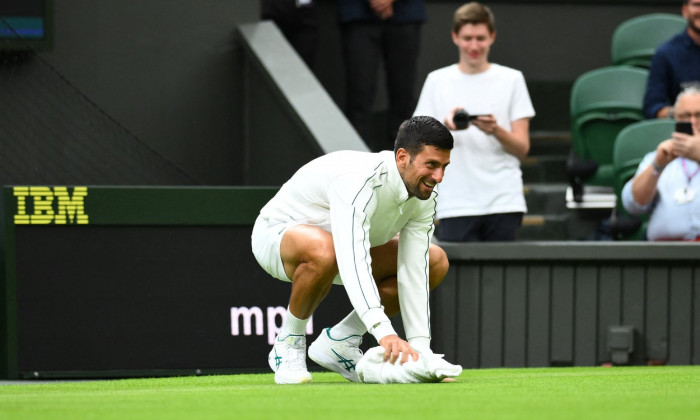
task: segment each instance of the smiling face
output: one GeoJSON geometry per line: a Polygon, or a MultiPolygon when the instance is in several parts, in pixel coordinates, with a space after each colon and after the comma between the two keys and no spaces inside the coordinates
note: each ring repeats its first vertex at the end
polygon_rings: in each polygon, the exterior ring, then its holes
{"type": "Polygon", "coordinates": [[[414,196],[422,200],[426,200],[430,197],[436,185],[442,181],[445,173],[445,169],[449,163],[450,155],[450,150],[442,149],[429,145],[424,147],[421,151],[411,158],[410,154],[404,149],[400,148],[396,153],[397,167],[408,192],[410,197],[414,196]]]}
{"type": "Polygon", "coordinates": [[[491,45],[495,42],[496,32],[490,32],[488,26],[484,23],[473,24],[468,23],[460,27],[459,32],[452,32],[453,43],[458,47],[460,67],[463,71],[474,72],[480,72],[488,69],[488,57],[491,45]]]}

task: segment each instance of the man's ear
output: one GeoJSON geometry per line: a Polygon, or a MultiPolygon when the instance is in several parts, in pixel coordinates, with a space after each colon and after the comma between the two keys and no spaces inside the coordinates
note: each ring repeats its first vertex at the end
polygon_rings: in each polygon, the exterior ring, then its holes
{"type": "Polygon", "coordinates": [[[399,148],[396,153],[396,160],[397,166],[401,167],[402,166],[409,162],[410,158],[410,155],[407,150],[403,148],[399,148]]]}
{"type": "Polygon", "coordinates": [[[452,31],[450,32],[453,43],[457,46],[458,46],[458,34],[456,32],[452,31]]]}

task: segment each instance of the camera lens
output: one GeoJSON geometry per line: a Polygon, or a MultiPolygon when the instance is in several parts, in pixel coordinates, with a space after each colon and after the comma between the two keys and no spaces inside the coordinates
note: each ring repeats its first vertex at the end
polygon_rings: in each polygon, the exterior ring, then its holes
{"type": "Polygon", "coordinates": [[[468,126],[470,121],[469,114],[465,110],[461,109],[455,112],[452,119],[454,124],[457,129],[466,129],[468,126]]]}

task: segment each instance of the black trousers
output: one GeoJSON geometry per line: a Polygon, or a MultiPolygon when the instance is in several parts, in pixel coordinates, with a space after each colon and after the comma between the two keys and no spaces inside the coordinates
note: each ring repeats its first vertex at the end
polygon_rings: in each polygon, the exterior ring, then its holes
{"type": "Polygon", "coordinates": [[[318,14],[314,3],[298,7],[295,0],[261,0],[261,19],[274,21],[280,30],[309,68],[313,70],[316,57],[318,38],[318,14]]]}
{"type": "Polygon", "coordinates": [[[374,151],[385,150],[393,150],[393,144],[398,128],[402,122],[412,116],[416,103],[415,89],[417,60],[419,51],[421,23],[400,24],[355,22],[341,25],[341,32],[345,73],[345,114],[368,146],[374,151]],[[372,122],[373,106],[377,89],[378,70],[382,61],[385,69],[385,77],[389,103],[387,135],[383,138],[373,138],[372,122]]]}
{"type": "Polygon", "coordinates": [[[441,219],[436,230],[436,236],[440,241],[451,242],[479,242],[502,241],[516,241],[518,231],[522,223],[523,213],[517,213],[507,213],[449,218],[441,219]]]}

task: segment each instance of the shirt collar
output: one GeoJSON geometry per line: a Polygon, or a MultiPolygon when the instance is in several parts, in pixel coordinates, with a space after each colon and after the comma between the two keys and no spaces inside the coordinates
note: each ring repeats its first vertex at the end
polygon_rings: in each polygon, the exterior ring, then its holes
{"type": "Polygon", "coordinates": [[[408,192],[402,179],[397,167],[395,155],[393,151],[382,151],[381,154],[388,170],[388,181],[390,184],[396,191],[397,202],[402,203],[409,199],[408,192]]]}
{"type": "Polygon", "coordinates": [[[686,27],[683,32],[681,34],[682,43],[684,47],[689,48],[695,47],[700,49],[700,45],[697,44],[693,38],[691,38],[687,31],[686,27]]]}

